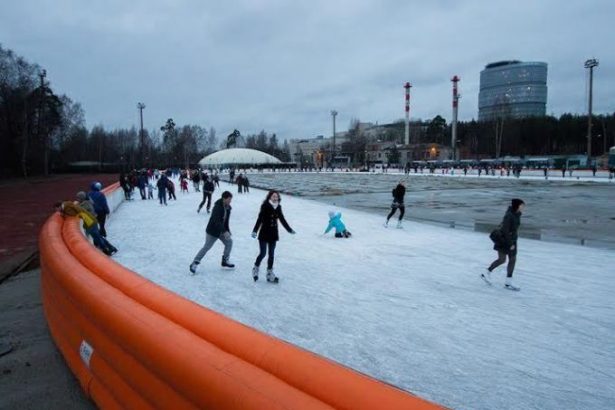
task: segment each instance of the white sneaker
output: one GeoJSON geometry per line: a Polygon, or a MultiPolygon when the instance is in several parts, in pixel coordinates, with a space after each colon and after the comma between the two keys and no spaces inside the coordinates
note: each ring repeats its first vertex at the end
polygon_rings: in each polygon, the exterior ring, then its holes
{"type": "Polygon", "coordinates": [[[258,280],[259,272],[259,268],[258,266],[254,266],[252,270],[252,272],[253,280],[256,281],[258,280]]]}

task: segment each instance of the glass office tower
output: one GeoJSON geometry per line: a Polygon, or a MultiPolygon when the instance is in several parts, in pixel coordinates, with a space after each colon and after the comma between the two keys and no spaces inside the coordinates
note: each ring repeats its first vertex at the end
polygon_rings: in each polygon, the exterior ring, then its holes
{"type": "Polygon", "coordinates": [[[508,118],[519,118],[533,116],[542,116],[546,115],[547,89],[547,64],[542,62],[524,62],[513,60],[511,61],[504,61],[488,64],[480,74],[479,111],[479,121],[486,121],[501,117],[508,118]]]}

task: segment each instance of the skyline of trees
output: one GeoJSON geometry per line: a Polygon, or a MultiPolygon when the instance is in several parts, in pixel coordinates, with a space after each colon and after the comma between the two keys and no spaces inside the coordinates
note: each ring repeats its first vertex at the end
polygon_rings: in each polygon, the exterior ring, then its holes
{"type": "MultiPolygon", "coordinates": [[[[152,130],[143,129],[143,137],[135,126],[110,130],[99,124],[88,129],[85,124],[85,112],[83,106],[66,95],[57,93],[46,78],[45,70],[0,45],[0,176],[44,174],[66,170],[69,164],[81,161],[97,162],[101,170],[105,168],[104,164],[114,164],[123,168],[149,166],[189,166],[226,143],[226,137],[219,139],[213,125],[177,124],[171,118],[152,130]]],[[[458,121],[458,143],[462,156],[480,156],[582,154],[587,150],[587,115],[563,114],[559,117],[552,116],[511,119],[506,116],[490,122],[458,121]]],[[[413,122],[411,129],[411,141],[421,143],[450,144],[451,127],[440,114],[430,120],[413,122]]],[[[263,151],[289,162],[292,158],[287,139],[263,130],[259,133],[242,136],[238,145],[263,151]]],[[[615,114],[593,115],[592,154],[599,155],[615,144],[615,114]]],[[[368,139],[360,128],[358,120],[352,120],[349,129],[350,140],[341,148],[363,156],[368,139]]],[[[385,141],[403,142],[404,120],[385,125],[378,138],[385,141]]]]}

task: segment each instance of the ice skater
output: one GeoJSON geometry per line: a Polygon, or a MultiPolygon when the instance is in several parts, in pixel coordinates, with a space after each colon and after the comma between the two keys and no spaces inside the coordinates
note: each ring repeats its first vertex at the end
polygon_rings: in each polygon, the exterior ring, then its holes
{"type": "Polygon", "coordinates": [[[221,264],[222,267],[233,268],[236,266],[228,261],[229,259],[233,244],[229,224],[232,207],[231,209],[232,194],[228,191],[224,191],[220,199],[215,202],[206,230],[206,238],[204,246],[199,250],[189,268],[191,273],[195,274],[198,266],[200,262],[218,239],[224,244],[224,249],[221,264]]]}
{"type": "Polygon", "coordinates": [[[281,200],[280,195],[276,190],[271,190],[267,195],[260,208],[260,211],[252,233],[252,238],[257,238],[257,233],[259,242],[260,252],[256,259],[252,272],[253,280],[257,282],[259,274],[259,267],[266,254],[268,253],[266,281],[273,283],[278,283],[280,279],[273,273],[274,255],[277,241],[279,240],[278,225],[278,219],[290,234],[295,234],[295,231],[290,227],[285,218],[280,204],[281,200]]]}
{"type": "Polygon", "coordinates": [[[147,187],[148,191],[148,199],[154,199],[154,198],[153,194],[154,186],[151,182],[152,181],[148,181],[147,187]]]}
{"type": "Polygon", "coordinates": [[[100,233],[103,237],[107,236],[105,225],[107,216],[110,214],[110,210],[108,204],[105,194],[101,192],[102,188],[102,184],[99,182],[94,182],[91,186],[91,190],[88,194],[88,197],[92,200],[94,204],[94,208],[97,219],[99,226],[100,233]]]}
{"type": "Polygon", "coordinates": [[[175,186],[174,182],[170,179],[167,179],[167,184],[168,198],[169,202],[171,199],[177,200],[175,193],[175,186]]]}
{"type": "Polygon", "coordinates": [[[166,193],[168,180],[165,173],[161,173],[159,180],[157,182],[158,194],[160,205],[167,205],[166,193]]]}
{"type": "Polygon", "coordinates": [[[197,211],[198,214],[203,207],[206,203],[206,209],[208,214],[210,211],[211,201],[212,195],[215,189],[214,184],[209,178],[205,177],[204,176],[203,193],[203,199],[199,205],[197,211]]]}
{"type": "Polygon", "coordinates": [[[505,282],[505,288],[511,290],[518,291],[521,289],[512,284],[512,278],[515,265],[518,248],[517,247],[518,231],[520,224],[520,220],[525,204],[523,200],[516,198],[511,200],[511,205],[506,212],[499,229],[492,233],[492,239],[494,242],[494,248],[498,253],[498,259],[492,262],[485,272],[481,274],[481,278],[491,285],[491,272],[497,267],[505,263],[508,255],[507,276],[505,282]]]}
{"type": "Polygon", "coordinates": [[[393,201],[391,205],[391,210],[387,217],[385,224],[385,227],[388,227],[389,220],[390,220],[398,209],[400,212],[398,222],[396,227],[401,230],[402,226],[402,222],[405,212],[404,198],[406,190],[404,182],[400,181],[396,187],[392,191],[393,201]]]}
{"type": "Polygon", "coordinates": [[[352,235],[346,228],[345,224],[342,221],[341,216],[341,212],[330,211],[328,214],[329,216],[329,223],[323,235],[326,235],[331,229],[335,228],[335,238],[348,238],[352,235]]]}
{"type": "Polygon", "coordinates": [[[188,193],[188,183],[186,178],[180,178],[180,184],[181,192],[184,193],[188,193]]]}

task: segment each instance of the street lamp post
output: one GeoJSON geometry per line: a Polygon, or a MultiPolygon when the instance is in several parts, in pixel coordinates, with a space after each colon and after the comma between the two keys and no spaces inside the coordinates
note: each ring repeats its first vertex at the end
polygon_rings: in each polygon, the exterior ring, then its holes
{"type": "Polygon", "coordinates": [[[144,142],[143,121],[143,109],[146,107],[144,103],[139,102],[137,105],[138,110],[139,108],[140,116],[140,157],[141,167],[145,166],[144,161],[144,142]]]}
{"type": "Polygon", "coordinates": [[[591,160],[592,150],[591,142],[592,134],[592,114],[593,92],[593,69],[600,64],[596,58],[586,60],[584,67],[589,70],[589,85],[588,108],[588,115],[587,144],[587,155],[589,160],[591,160]]]}
{"type": "Polygon", "coordinates": [[[457,83],[461,80],[460,79],[456,74],[451,80],[453,83],[453,99],[452,103],[453,111],[453,117],[451,127],[451,137],[452,159],[457,160],[456,150],[457,134],[458,107],[459,98],[461,97],[458,92],[458,87],[457,83]]]}
{"type": "Polygon", "coordinates": [[[331,163],[333,164],[335,159],[336,151],[336,117],[338,113],[335,109],[331,111],[332,120],[333,142],[331,159],[331,163]]]}

